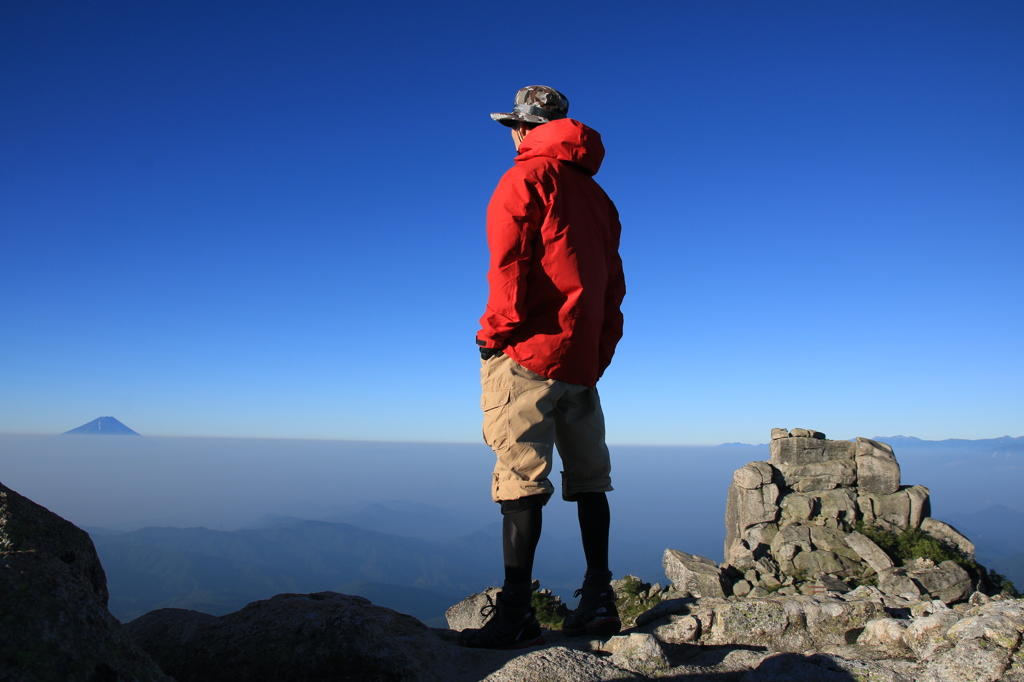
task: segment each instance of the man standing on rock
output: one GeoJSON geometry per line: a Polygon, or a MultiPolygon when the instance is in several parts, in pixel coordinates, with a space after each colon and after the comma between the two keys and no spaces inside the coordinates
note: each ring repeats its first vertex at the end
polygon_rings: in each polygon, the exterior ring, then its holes
{"type": "Polygon", "coordinates": [[[518,91],[512,112],[491,114],[491,118],[510,128],[518,154],[513,167],[501,178],[487,209],[487,235],[490,252],[489,296],[476,341],[480,349],[484,440],[498,455],[492,482],[492,498],[502,506],[505,580],[488,621],[482,628],[462,631],[460,641],[468,647],[506,649],[527,647],[544,641],[531,606],[533,558],[541,534],[542,510],[555,489],[549,479],[556,445],[562,464],[562,499],[576,503],[587,567],[577,608],[563,623],[565,634],[613,635],[621,628],[608,566],[609,510],[606,493],[612,490],[604,421],[596,384],[609,365],[622,332],[623,318],[619,308],[626,291],[618,248],[621,228],[615,206],[594,179],[605,154],[599,133],[568,116],[568,100],[557,89],[533,85],[518,91]]]}

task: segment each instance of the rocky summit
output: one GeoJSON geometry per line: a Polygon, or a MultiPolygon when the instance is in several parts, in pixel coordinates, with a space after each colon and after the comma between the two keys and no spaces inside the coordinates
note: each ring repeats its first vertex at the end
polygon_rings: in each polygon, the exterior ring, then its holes
{"type": "Polygon", "coordinates": [[[678,549],[666,549],[662,560],[668,584],[648,585],[631,576],[613,582],[625,630],[612,638],[593,640],[564,637],[556,624],[566,609],[546,589],[537,591],[538,614],[546,626],[545,644],[514,652],[461,649],[457,644],[458,630],[482,625],[481,610],[495,589],[468,597],[448,610],[449,629],[429,628],[414,618],[373,604],[364,598],[334,593],[282,594],[219,617],[181,609],[158,609],[123,626],[108,613],[105,577],[88,536],[61,518],[0,484],[0,673],[0,679],[21,681],[236,680],[515,682],[683,679],[695,682],[962,682],[1024,682],[1024,599],[974,561],[972,542],[950,526],[930,516],[928,489],[903,485],[893,449],[874,440],[831,441],[818,431],[774,429],[769,461],[753,462],[736,471],[727,495],[725,560],[722,564],[678,549]]]}
{"type": "Polygon", "coordinates": [[[818,431],[803,429],[773,429],[769,461],[751,462],[735,472],[727,496],[724,570],[721,577],[725,589],[740,597],[765,597],[777,591],[781,595],[843,593],[860,584],[874,584],[887,593],[910,599],[934,597],[949,605],[966,599],[987,575],[974,561],[974,544],[951,526],[931,517],[929,490],[921,485],[902,485],[900,467],[890,445],[861,437],[853,441],[832,441],[818,431]],[[900,567],[872,538],[931,540],[933,550],[949,550],[900,567]]]}

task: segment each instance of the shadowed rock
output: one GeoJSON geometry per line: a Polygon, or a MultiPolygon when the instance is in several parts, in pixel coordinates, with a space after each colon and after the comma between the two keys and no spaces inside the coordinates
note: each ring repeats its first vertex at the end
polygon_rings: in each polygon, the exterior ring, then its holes
{"type": "Polygon", "coordinates": [[[66,562],[40,551],[2,553],[0,557],[0,679],[13,682],[33,682],[51,680],[64,682],[135,681],[171,681],[144,652],[137,647],[118,622],[98,600],[92,587],[66,562]]]}
{"type": "Polygon", "coordinates": [[[65,564],[89,586],[98,602],[105,608],[109,599],[105,574],[92,541],[87,533],[44,507],[8,488],[0,482],[0,552],[12,552],[35,551],[55,557],[65,564]]]}
{"type": "Polygon", "coordinates": [[[178,609],[162,609],[148,613],[126,625],[126,629],[152,658],[179,682],[212,682],[336,680],[345,682],[441,679],[454,648],[415,618],[372,604],[364,598],[328,592],[305,595],[283,594],[250,604],[239,611],[219,617],[178,609]]]}

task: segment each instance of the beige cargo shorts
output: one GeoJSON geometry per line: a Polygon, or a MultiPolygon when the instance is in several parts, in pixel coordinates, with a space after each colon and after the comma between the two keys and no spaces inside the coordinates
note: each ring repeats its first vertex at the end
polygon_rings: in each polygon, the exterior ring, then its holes
{"type": "Polygon", "coordinates": [[[493,449],[497,456],[492,485],[492,497],[495,502],[518,499],[533,495],[545,495],[545,503],[555,490],[549,478],[552,469],[553,449],[557,448],[563,467],[561,474],[563,500],[574,501],[580,493],[612,491],[610,456],[605,440],[605,424],[597,389],[545,378],[521,366],[505,354],[499,354],[487,360],[481,360],[481,374],[484,441],[493,449]]]}

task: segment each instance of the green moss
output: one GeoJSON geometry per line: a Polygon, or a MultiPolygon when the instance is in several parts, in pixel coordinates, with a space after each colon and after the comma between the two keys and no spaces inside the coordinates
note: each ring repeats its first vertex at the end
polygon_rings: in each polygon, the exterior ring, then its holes
{"type": "Polygon", "coordinates": [[[648,597],[646,593],[650,589],[650,585],[642,582],[636,576],[626,575],[618,586],[616,606],[624,628],[632,627],[635,623],[638,616],[661,602],[661,593],[656,593],[648,597]]]}
{"type": "Polygon", "coordinates": [[[981,566],[954,546],[946,544],[916,528],[908,528],[897,534],[889,530],[874,526],[861,521],[857,525],[856,530],[869,538],[884,551],[898,565],[904,565],[918,558],[927,558],[938,564],[944,561],[951,560],[968,570],[979,571],[981,566]]]}
{"type": "Polygon", "coordinates": [[[542,627],[552,630],[560,630],[564,619],[568,614],[568,610],[558,597],[553,595],[549,592],[534,591],[531,596],[531,603],[535,611],[536,617],[542,627]]]}
{"type": "Polygon", "coordinates": [[[1022,595],[1015,586],[1013,582],[1000,573],[993,571],[989,571],[985,579],[994,592],[1003,592],[1014,598],[1020,598],[1022,595]]]}

